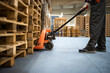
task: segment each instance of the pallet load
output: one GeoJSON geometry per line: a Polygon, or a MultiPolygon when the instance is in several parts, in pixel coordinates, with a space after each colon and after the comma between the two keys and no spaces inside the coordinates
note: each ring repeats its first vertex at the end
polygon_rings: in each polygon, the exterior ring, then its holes
{"type": "MultiPolygon", "coordinates": [[[[54,21],[54,30],[58,29],[58,28],[66,22],[66,18],[55,18],[54,21]]],[[[64,36],[64,33],[65,27],[59,30],[59,36],[64,36]]]]}
{"type": "Polygon", "coordinates": [[[76,17],[74,21],[75,25],[75,26],[79,26],[79,31],[81,31],[80,34],[80,36],[83,36],[84,30],[84,16],[82,15],[80,15],[76,17]]]}
{"type": "Polygon", "coordinates": [[[4,66],[13,66],[14,64],[14,59],[17,57],[24,57],[26,56],[27,42],[27,35],[26,35],[28,31],[28,4],[27,6],[28,0],[26,4],[24,0],[0,0],[0,67],[1,65],[4,66]]]}
{"type": "Polygon", "coordinates": [[[75,27],[73,26],[71,26],[70,31],[71,37],[74,37],[75,35],[75,27]]]}
{"type": "Polygon", "coordinates": [[[75,37],[79,37],[80,35],[79,26],[75,26],[75,32],[74,30],[75,34],[75,37]]]}
{"type": "Polygon", "coordinates": [[[66,26],[64,26],[62,30],[62,36],[65,37],[66,37],[66,26]]]}
{"type": "Polygon", "coordinates": [[[70,35],[70,26],[66,26],[66,36],[69,37],[70,37],[71,33],[70,35]]]}
{"type": "Polygon", "coordinates": [[[35,42],[37,41],[40,36],[41,28],[41,9],[42,7],[41,0],[32,0],[30,1],[29,10],[29,20],[28,31],[28,35],[27,33],[28,39],[27,38],[28,42],[28,47],[27,52],[28,54],[32,54],[33,53],[33,49],[35,45],[33,44],[37,44],[35,42]]]}
{"type": "Polygon", "coordinates": [[[110,37],[110,14],[106,14],[106,31],[105,29],[106,33],[106,35],[105,33],[106,37],[110,37]]]}
{"type": "Polygon", "coordinates": [[[90,16],[85,16],[85,36],[87,37],[91,36],[89,34],[89,24],[90,16]]]}

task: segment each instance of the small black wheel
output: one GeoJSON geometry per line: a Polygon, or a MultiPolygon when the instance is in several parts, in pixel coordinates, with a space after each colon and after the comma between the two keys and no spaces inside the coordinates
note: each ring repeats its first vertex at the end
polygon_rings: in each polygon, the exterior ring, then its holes
{"type": "Polygon", "coordinates": [[[49,43],[45,43],[45,46],[46,50],[52,50],[53,46],[54,46],[52,42],[47,42],[49,43]]]}

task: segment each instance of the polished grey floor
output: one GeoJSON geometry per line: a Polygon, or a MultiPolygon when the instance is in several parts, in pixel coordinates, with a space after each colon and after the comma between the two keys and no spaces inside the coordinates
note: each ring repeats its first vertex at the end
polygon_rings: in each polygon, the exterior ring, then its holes
{"type": "Polygon", "coordinates": [[[79,53],[78,50],[84,48],[86,45],[89,39],[89,38],[84,37],[76,38],[70,37],[72,38],[62,37],[57,37],[56,40],[53,41],[54,45],[54,47],[52,51],[44,51],[34,52],[34,54],[32,55],[28,55],[24,58],[22,58],[16,59],[16,63],[14,67],[10,68],[2,68],[1,66],[0,71],[0,73],[110,73],[110,38],[107,38],[107,51],[106,53],[102,52],[96,52],[95,54],[83,53],[79,53]]]}

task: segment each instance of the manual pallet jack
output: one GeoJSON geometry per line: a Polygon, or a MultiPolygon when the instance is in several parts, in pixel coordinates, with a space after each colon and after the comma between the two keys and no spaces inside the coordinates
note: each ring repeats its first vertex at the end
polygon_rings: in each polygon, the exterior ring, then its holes
{"type": "Polygon", "coordinates": [[[52,40],[55,39],[55,33],[65,26],[65,25],[75,18],[77,16],[87,9],[87,7],[83,8],[85,9],[82,9],[75,15],[65,23],[60,27],[54,31],[52,32],[51,30],[45,29],[42,30],[40,37],[35,47],[33,48],[36,49],[45,49],[52,50],[53,46],[52,40]]]}

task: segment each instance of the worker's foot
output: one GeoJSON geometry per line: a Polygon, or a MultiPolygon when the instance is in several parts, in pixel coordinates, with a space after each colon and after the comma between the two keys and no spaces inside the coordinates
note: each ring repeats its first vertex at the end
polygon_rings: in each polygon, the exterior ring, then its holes
{"type": "Polygon", "coordinates": [[[106,49],[104,48],[95,47],[97,48],[94,50],[101,52],[106,52],[106,49]]]}
{"type": "Polygon", "coordinates": [[[95,53],[95,49],[91,48],[83,48],[85,49],[80,49],[79,52],[82,53],[95,53]]]}

